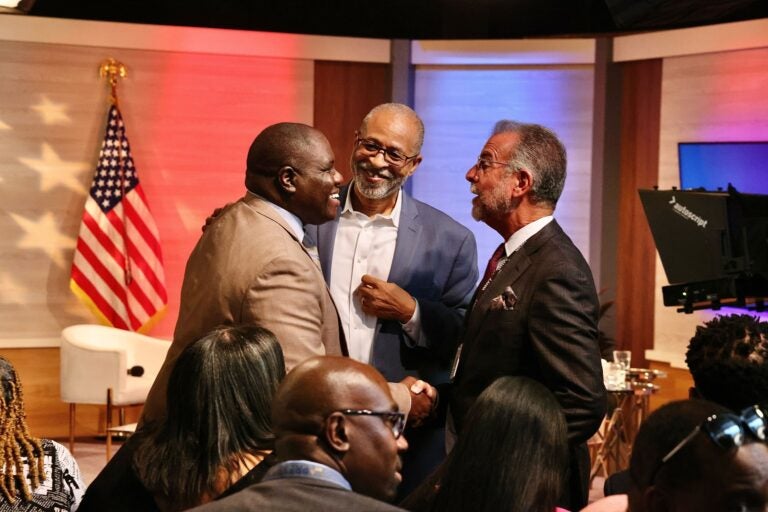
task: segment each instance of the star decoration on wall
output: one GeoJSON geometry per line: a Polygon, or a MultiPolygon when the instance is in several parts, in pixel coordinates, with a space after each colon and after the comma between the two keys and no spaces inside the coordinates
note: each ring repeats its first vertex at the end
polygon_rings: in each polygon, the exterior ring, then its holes
{"type": "Polygon", "coordinates": [[[65,124],[71,124],[72,120],[66,113],[67,106],[62,103],[55,103],[49,100],[47,96],[43,95],[41,98],[41,102],[30,107],[37,112],[41,116],[42,120],[45,125],[65,124]]]}
{"type": "Polygon", "coordinates": [[[26,299],[27,291],[28,287],[15,279],[10,272],[0,272],[0,294],[6,304],[16,304],[23,305],[26,299]]]}
{"type": "Polygon", "coordinates": [[[46,192],[51,190],[57,186],[62,185],[81,194],[87,193],[87,186],[84,180],[79,176],[83,171],[87,171],[90,167],[88,163],[84,162],[62,160],[52,147],[47,143],[42,143],[41,157],[38,159],[19,157],[19,161],[40,174],[40,187],[41,191],[46,192]]]}
{"type": "Polygon", "coordinates": [[[54,263],[62,268],[67,268],[69,263],[63,254],[70,251],[75,245],[75,239],[62,233],[52,212],[46,212],[36,222],[14,213],[10,213],[11,217],[24,232],[23,236],[16,245],[17,249],[35,249],[40,250],[47,254],[54,263]]]}

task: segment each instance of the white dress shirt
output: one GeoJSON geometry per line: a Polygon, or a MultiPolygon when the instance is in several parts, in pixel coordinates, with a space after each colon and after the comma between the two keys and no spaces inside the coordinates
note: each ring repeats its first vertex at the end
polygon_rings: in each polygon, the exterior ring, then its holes
{"type": "MultiPolygon", "coordinates": [[[[354,293],[361,283],[362,275],[367,274],[386,281],[389,276],[395,250],[402,203],[402,192],[399,190],[394,209],[387,215],[377,214],[372,217],[354,210],[351,200],[353,183],[350,187],[339,221],[334,244],[330,278],[330,291],[337,308],[343,330],[345,335],[350,357],[365,363],[371,363],[371,354],[378,318],[363,312],[359,297],[354,293]]],[[[418,302],[414,315],[402,328],[417,343],[421,337],[421,329],[418,302]]]]}
{"type": "Polygon", "coordinates": [[[526,241],[537,233],[554,219],[553,215],[549,215],[538,219],[535,221],[528,224],[515,232],[509,237],[505,243],[505,256],[508,257],[521,247],[526,241]]]}

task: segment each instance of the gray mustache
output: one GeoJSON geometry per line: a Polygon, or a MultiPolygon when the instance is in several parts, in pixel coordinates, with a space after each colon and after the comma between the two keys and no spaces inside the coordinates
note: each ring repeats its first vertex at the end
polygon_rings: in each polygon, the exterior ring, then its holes
{"type": "Polygon", "coordinates": [[[361,164],[358,166],[358,170],[366,172],[378,177],[382,177],[388,179],[394,178],[394,174],[388,169],[381,169],[375,168],[369,164],[361,164]]]}

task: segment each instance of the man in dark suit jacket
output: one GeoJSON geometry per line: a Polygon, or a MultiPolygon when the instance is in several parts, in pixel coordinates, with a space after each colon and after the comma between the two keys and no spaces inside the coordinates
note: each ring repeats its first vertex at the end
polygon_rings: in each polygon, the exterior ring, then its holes
{"type": "MultiPolygon", "coordinates": [[[[354,181],[340,192],[341,205],[335,219],[320,226],[307,226],[308,238],[315,240],[324,274],[339,312],[351,357],[373,365],[390,381],[398,382],[411,375],[435,385],[447,382],[449,366],[463,322],[463,317],[478,278],[475,238],[469,230],[442,212],[407,195],[401,187],[422,161],[420,153],[424,135],[423,123],[413,110],[403,104],[389,103],[377,106],[366,116],[356,134],[351,162],[354,181]]],[[[405,457],[403,492],[410,490],[429,474],[444,457],[443,426],[435,425],[408,431],[411,448],[405,457]]]]}
{"type": "Polygon", "coordinates": [[[317,512],[322,511],[399,511],[403,510],[385,503],[394,497],[400,478],[400,454],[409,446],[402,435],[405,419],[391,395],[386,380],[372,367],[349,358],[322,356],[307,360],[289,373],[278,389],[273,402],[272,417],[275,435],[275,450],[279,463],[270,469],[261,482],[231,496],[195,509],[202,512],[233,511],[317,512]]]}
{"type": "MultiPolygon", "coordinates": [[[[506,375],[524,375],[542,382],[555,394],[566,416],[571,453],[569,489],[564,490],[563,506],[575,511],[587,504],[589,458],[585,443],[596,431],[605,413],[605,396],[597,337],[598,301],[591,272],[584,258],[552,216],[565,182],[566,156],[564,147],[554,134],[541,126],[502,121],[484,147],[477,162],[466,175],[474,195],[472,217],[486,223],[505,239],[492,259],[467,315],[465,329],[457,355],[453,394],[451,401],[451,417],[457,432],[461,430],[466,412],[479,394],[497,378],[506,375]]],[[[526,434],[521,432],[521,443],[526,434]]]]}

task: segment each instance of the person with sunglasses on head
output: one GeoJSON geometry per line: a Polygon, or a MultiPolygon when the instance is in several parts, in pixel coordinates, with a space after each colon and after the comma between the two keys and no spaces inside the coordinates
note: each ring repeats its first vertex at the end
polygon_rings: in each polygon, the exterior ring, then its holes
{"type": "Polygon", "coordinates": [[[737,414],[718,404],[702,400],[689,400],[670,403],[653,412],[641,426],[634,444],[629,469],[630,481],[629,512],[710,512],[747,512],[768,510],[768,447],[766,443],[766,411],[759,406],[750,406],[737,414]]]}
{"type": "Polygon", "coordinates": [[[380,373],[372,367],[349,358],[324,356],[309,359],[292,370],[278,388],[272,407],[272,416],[277,464],[268,471],[261,482],[219,501],[194,509],[201,512],[228,511],[318,512],[329,511],[399,511],[403,510],[384,502],[394,499],[401,476],[401,454],[409,447],[403,435],[405,418],[391,394],[389,385],[380,373]]]}
{"type": "MultiPolygon", "coordinates": [[[[687,348],[686,361],[695,385],[689,390],[689,398],[705,399],[734,410],[739,410],[754,404],[768,405],[768,323],[755,316],[743,314],[719,315],[698,326],[687,348]]],[[[617,496],[626,495],[630,484],[628,472],[624,470],[613,474],[605,481],[604,490],[606,496],[617,496]]],[[[620,498],[612,498],[615,503],[620,498]]]]}
{"type": "MultiPolygon", "coordinates": [[[[351,165],[352,182],[340,190],[340,206],[334,220],[319,226],[307,226],[307,235],[316,243],[323,272],[338,310],[351,358],[374,365],[389,381],[410,383],[417,378],[436,386],[448,382],[450,364],[466,310],[478,279],[476,243],[472,232],[444,213],[412,197],[404,191],[404,185],[421,164],[425,124],[410,107],[395,102],[375,106],[364,118],[352,141],[351,165]]],[[[408,431],[410,448],[404,459],[402,495],[418,485],[445,457],[444,422],[434,421],[408,431]]],[[[413,406],[409,418],[417,424],[433,405],[422,393],[412,395],[413,406]]]]}

